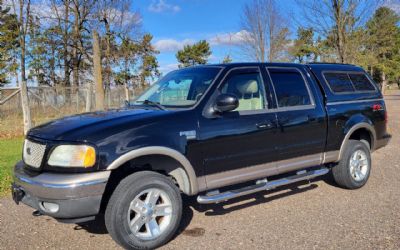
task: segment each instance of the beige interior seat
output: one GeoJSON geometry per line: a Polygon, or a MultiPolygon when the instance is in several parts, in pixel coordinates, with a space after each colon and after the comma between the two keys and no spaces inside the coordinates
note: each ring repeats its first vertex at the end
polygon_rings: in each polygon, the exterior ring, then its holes
{"type": "Polygon", "coordinates": [[[260,99],[259,89],[257,81],[253,80],[248,80],[250,81],[239,82],[236,84],[236,88],[238,91],[239,105],[237,109],[235,109],[239,111],[250,110],[258,110],[263,108],[263,101],[261,97],[260,99]]]}

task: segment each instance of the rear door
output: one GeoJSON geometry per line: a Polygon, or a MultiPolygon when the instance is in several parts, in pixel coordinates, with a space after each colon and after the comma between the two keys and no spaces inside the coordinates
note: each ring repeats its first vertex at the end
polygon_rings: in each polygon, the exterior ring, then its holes
{"type": "Polygon", "coordinates": [[[326,114],[322,102],[320,91],[310,77],[309,73],[302,67],[293,66],[295,67],[267,67],[266,70],[275,93],[275,97],[279,134],[279,141],[277,141],[278,158],[277,167],[279,173],[282,173],[314,165],[318,165],[322,162],[323,152],[325,147],[327,127],[326,122],[326,114]]]}
{"type": "Polygon", "coordinates": [[[207,186],[210,189],[255,179],[270,175],[276,174],[276,167],[273,161],[276,154],[275,144],[279,138],[277,137],[276,116],[275,112],[269,112],[270,101],[268,101],[265,89],[264,81],[259,67],[246,67],[234,68],[229,71],[214,94],[215,97],[223,93],[229,93],[237,96],[239,100],[239,106],[236,110],[224,113],[220,116],[211,118],[202,117],[199,121],[199,129],[202,147],[207,186]]]}

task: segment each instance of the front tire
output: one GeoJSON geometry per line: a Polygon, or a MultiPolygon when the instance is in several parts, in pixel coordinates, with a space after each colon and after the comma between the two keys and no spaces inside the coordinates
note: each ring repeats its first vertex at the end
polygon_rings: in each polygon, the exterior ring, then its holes
{"type": "Polygon", "coordinates": [[[368,180],[370,174],[371,168],[371,161],[370,150],[366,143],[356,140],[349,140],[343,153],[342,158],[338,164],[332,168],[332,171],[335,182],[340,186],[344,188],[351,189],[356,189],[360,188],[365,185],[368,180]]]}
{"type": "Polygon", "coordinates": [[[174,235],[179,226],[182,212],[182,202],[180,192],[172,180],[165,176],[155,172],[147,171],[134,173],[122,180],[113,193],[106,208],[105,217],[105,221],[107,229],[111,236],[118,244],[127,249],[152,249],[160,246],[168,242],[174,235]]]}

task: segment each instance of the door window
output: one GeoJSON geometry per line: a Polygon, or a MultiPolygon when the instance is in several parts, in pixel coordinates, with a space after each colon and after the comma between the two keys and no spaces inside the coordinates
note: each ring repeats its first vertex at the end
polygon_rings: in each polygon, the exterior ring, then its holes
{"type": "Polygon", "coordinates": [[[277,103],[279,108],[286,107],[303,106],[308,105],[312,105],[311,98],[305,81],[302,75],[299,71],[295,69],[279,68],[269,68],[268,71],[270,76],[276,93],[277,103]]]}
{"type": "Polygon", "coordinates": [[[239,107],[233,111],[248,111],[261,110],[265,108],[266,99],[265,96],[264,86],[259,72],[232,72],[228,77],[223,86],[220,93],[227,94],[232,94],[236,96],[239,100],[239,107]]]}

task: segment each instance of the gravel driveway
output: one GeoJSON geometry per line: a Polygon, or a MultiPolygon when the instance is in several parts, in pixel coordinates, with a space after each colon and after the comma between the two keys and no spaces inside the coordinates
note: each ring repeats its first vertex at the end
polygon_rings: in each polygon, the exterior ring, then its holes
{"type": "MultiPolygon", "coordinates": [[[[370,179],[366,186],[359,190],[346,190],[336,187],[328,175],[312,182],[277,190],[244,197],[220,205],[197,205],[194,198],[185,199],[186,206],[181,227],[181,233],[164,248],[169,249],[245,249],[255,248],[302,249],[308,248],[333,249],[400,249],[400,94],[386,97],[389,110],[390,130],[394,137],[388,147],[373,153],[373,167],[370,179]]],[[[107,233],[103,221],[81,225],[57,223],[54,219],[43,216],[34,218],[31,214],[33,210],[25,206],[16,206],[9,197],[0,199],[0,249],[41,249],[45,248],[56,249],[114,249],[118,248],[107,233]]]]}

